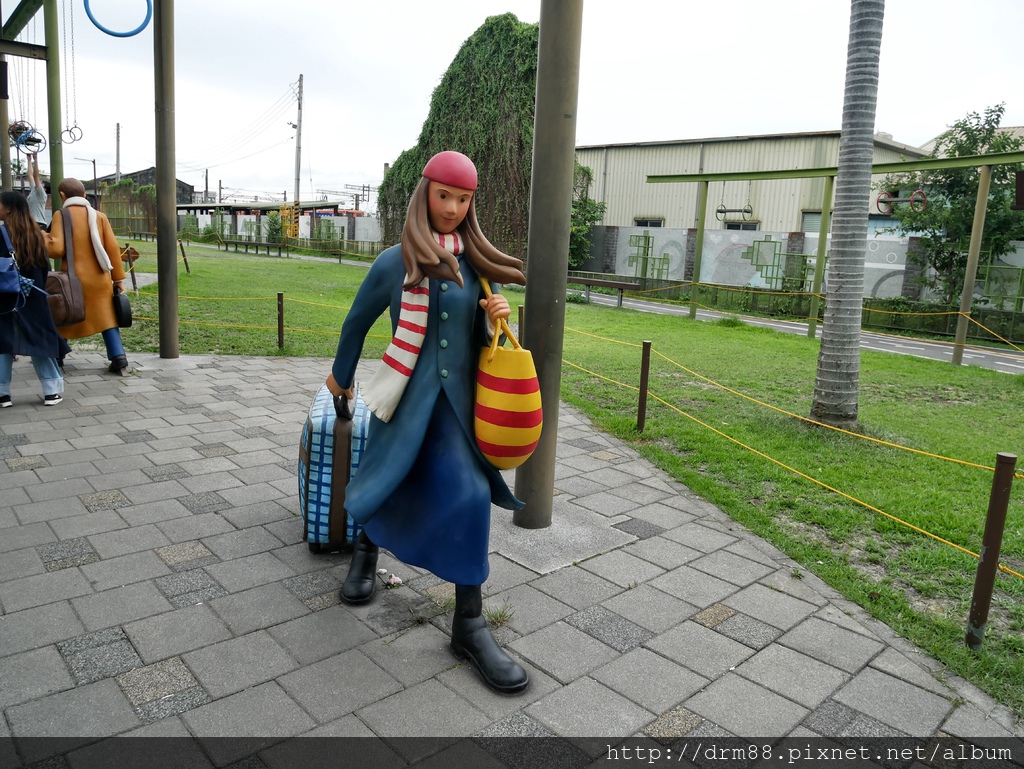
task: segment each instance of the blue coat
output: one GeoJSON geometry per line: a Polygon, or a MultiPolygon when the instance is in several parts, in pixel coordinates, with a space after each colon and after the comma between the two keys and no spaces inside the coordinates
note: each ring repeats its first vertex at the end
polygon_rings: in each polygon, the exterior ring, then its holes
{"type": "MultiPolygon", "coordinates": [[[[459,259],[464,288],[449,280],[429,280],[430,299],[427,330],[417,364],[393,417],[386,423],[372,416],[366,448],[358,471],[346,489],[346,508],[356,521],[367,522],[407,476],[422,446],[437,398],[443,391],[476,458],[476,471],[484,474],[491,490],[491,501],[510,511],[524,505],[514,497],[498,471],[488,463],[476,446],[474,424],[475,378],[480,350],[487,342],[487,317],[478,303],[483,296],[477,274],[465,259],[459,259]]],[[[380,315],[389,308],[393,333],[398,324],[405,270],[399,244],[380,253],[369,271],[344,322],[332,373],[340,386],[351,386],[367,332],[380,315]]]]}

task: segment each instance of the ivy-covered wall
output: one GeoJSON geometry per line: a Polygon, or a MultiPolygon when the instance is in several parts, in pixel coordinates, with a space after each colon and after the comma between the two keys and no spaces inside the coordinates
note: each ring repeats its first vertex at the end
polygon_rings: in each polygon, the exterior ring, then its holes
{"type": "Polygon", "coordinates": [[[426,161],[438,151],[460,150],[474,161],[480,178],[475,204],[482,231],[495,246],[509,254],[525,259],[529,205],[538,40],[538,25],[520,22],[513,13],[491,17],[464,43],[432,95],[429,111],[416,145],[402,153],[386,173],[378,194],[378,210],[384,242],[399,243],[410,195],[417,184],[426,161]]]}

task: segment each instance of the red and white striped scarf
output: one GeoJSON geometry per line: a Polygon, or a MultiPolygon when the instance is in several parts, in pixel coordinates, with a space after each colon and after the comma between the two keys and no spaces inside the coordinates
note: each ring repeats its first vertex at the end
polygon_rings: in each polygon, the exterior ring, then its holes
{"type": "MultiPolygon", "coordinates": [[[[382,359],[383,364],[363,389],[363,399],[367,406],[381,421],[388,422],[396,410],[417,362],[427,328],[429,305],[429,278],[425,277],[417,286],[403,290],[398,325],[392,340],[382,359]]],[[[463,242],[456,231],[446,236],[432,231],[435,240],[441,247],[457,257],[463,250],[463,242]]]]}

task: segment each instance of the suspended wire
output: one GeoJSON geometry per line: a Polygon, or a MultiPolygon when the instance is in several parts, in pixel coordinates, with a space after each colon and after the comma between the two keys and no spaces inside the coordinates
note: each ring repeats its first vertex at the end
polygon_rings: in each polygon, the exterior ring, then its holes
{"type": "Polygon", "coordinates": [[[196,167],[190,166],[183,163],[176,163],[177,167],[192,171],[200,171],[207,169],[216,168],[253,157],[276,148],[291,141],[294,137],[285,140],[264,148],[248,155],[227,160],[219,163],[196,167]]]}
{"type": "Polygon", "coordinates": [[[290,88],[263,113],[237,134],[224,140],[219,144],[208,148],[211,154],[199,159],[190,159],[182,161],[183,165],[195,166],[200,169],[206,167],[215,167],[204,160],[212,159],[228,150],[238,151],[254,141],[258,137],[272,127],[285,113],[295,101],[294,93],[290,88]]]}

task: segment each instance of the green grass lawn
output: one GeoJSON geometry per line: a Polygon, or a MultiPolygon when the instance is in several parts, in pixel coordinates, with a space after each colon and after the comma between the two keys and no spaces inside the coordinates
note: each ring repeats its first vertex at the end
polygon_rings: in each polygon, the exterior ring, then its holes
{"type": "MultiPolygon", "coordinates": [[[[959,674],[1024,716],[1024,579],[1000,572],[982,650],[970,651],[963,643],[978,559],[910,527],[979,553],[993,475],[996,452],[1021,453],[1024,436],[1024,377],[871,351],[861,352],[860,431],[875,442],[814,426],[778,410],[805,417],[810,412],[819,342],[726,320],[712,323],[570,302],[566,309],[562,397],[604,429],[635,447],[641,454],[775,546],[959,674]],[[651,398],[644,433],[635,430],[641,341],[653,341],[650,392],[674,408],[651,398]],[[961,460],[959,465],[927,454],[961,460]]],[[[329,262],[247,256],[194,248],[189,250],[190,274],[179,264],[180,349],[183,354],[215,353],[333,357],[342,320],[366,269],[329,262]],[[277,295],[285,293],[285,346],[277,346],[277,295]]],[[[1002,565],[1024,574],[1024,481],[1016,480],[1002,546],[1002,565]]],[[[156,290],[151,286],[133,304],[138,323],[124,335],[128,351],[158,351],[156,290]]],[[[389,325],[382,319],[364,348],[364,357],[380,357],[389,339],[389,325]]],[[[141,243],[138,269],[156,271],[155,244],[141,243]]],[[[514,306],[524,301],[520,294],[510,297],[514,306]]]]}

